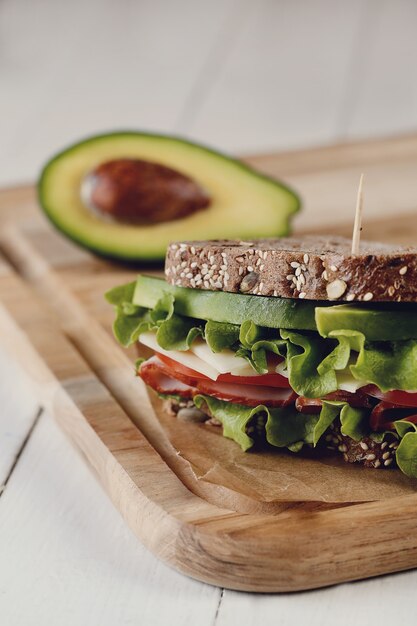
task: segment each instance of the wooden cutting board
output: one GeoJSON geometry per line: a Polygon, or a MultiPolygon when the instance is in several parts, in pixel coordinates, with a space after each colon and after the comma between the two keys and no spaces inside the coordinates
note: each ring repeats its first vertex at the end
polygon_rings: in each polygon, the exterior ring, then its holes
{"type": "MultiPolygon", "coordinates": [[[[185,574],[216,585],[251,591],[289,591],[312,588],[417,567],[417,494],[398,497],[395,493],[380,501],[358,504],[288,503],[270,506],[250,496],[241,496],[234,488],[198,480],[179,456],[166,444],[143,385],[132,374],[131,357],[118,347],[109,333],[113,313],[103,300],[102,293],[111,286],[130,279],[136,272],[93,257],[72,245],[51,229],[37,208],[34,189],[29,186],[0,191],[0,342],[26,371],[42,403],[49,408],[90,463],[114,503],[138,537],[155,554],[185,574]]],[[[321,231],[349,234],[360,172],[366,173],[364,230],[366,238],[408,243],[417,242],[417,136],[247,159],[255,166],[292,184],[305,199],[305,211],[295,219],[297,231],[321,231]]]]}

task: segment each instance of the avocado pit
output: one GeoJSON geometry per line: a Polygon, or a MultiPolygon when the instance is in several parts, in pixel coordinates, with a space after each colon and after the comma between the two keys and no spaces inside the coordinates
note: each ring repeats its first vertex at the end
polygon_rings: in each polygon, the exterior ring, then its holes
{"type": "Polygon", "coordinates": [[[123,158],[102,163],[86,175],[81,186],[81,198],[85,206],[97,215],[108,220],[132,225],[148,225],[177,220],[209,207],[211,200],[206,191],[192,179],[173,169],[161,164],[139,159],[123,158]]]}

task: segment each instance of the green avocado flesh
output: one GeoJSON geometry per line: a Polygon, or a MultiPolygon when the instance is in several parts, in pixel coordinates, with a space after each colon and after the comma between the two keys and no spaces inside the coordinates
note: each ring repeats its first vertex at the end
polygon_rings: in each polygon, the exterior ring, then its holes
{"type": "Polygon", "coordinates": [[[326,337],[333,331],[342,330],[359,331],[370,341],[396,341],[417,338],[417,310],[400,308],[394,309],[376,309],[347,305],[334,305],[330,303],[272,297],[255,296],[223,292],[208,291],[174,286],[159,278],[139,275],[137,279],[132,304],[152,309],[165,292],[172,294],[175,299],[175,313],[194,318],[241,325],[246,320],[252,320],[255,324],[268,328],[276,328],[306,330],[317,330],[321,336],[326,337]]]}
{"type": "Polygon", "coordinates": [[[289,189],[275,180],[262,175],[244,164],[208,148],[179,138],[135,132],[118,132],[93,137],[73,145],[57,155],[48,162],[41,173],[38,190],[40,204],[47,216],[56,227],[74,241],[102,255],[123,260],[163,260],[169,242],[175,240],[245,238],[281,236],[288,234],[290,216],[300,208],[299,198],[289,189]],[[208,192],[212,202],[208,208],[177,220],[144,226],[123,224],[101,218],[85,207],[80,198],[81,183],[86,175],[101,163],[122,158],[139,159],[164,165],[173,169],[192,179],[208,192]]]}
{"type": "Polygon", "coordinates": [[[176,313],[189,317],[233,324],[241,324],[246,320],[251,320],[257,325],[269,328],[281,328],[307,330],[315,330],[315,303],[291,299],[263,297],[223,292],[207,291],[174,286],[169,284],[162,279],[140,275],[137,280],[133,298],[133,304],[150,309],[154,308],[156,304],[165,293],[171,293],[175,299],[174,308],[176,313]]]}
{"type": "Polygon", "coordinates": [[[329,307],[315,307],[315,318],[318,332],[325,338],[333,331],[343,329],[355,330],[363,333],[368,341],[393,341],[417,338],[417,309],[404,309],[400,308],[394,309],[363,308],[349,305],[338,305],[329,307]]]}

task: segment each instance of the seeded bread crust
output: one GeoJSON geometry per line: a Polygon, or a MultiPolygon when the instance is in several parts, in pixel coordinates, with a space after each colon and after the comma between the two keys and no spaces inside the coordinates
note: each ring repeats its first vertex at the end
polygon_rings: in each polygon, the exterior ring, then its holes
{"type": "Polygon", "coordinates": [[[417,302],[417,248],[393,246],[379,243],[361,242],[360,254],[356,256],[351,255],[351,242],[348,238],[304,236],[278,239],[265,239],[248,241],[226,240],[183,242],[170,243],[167,251],[165,269],[166,280],[173,285],[207,290],[301,299],[343,301],[417,302]]]}

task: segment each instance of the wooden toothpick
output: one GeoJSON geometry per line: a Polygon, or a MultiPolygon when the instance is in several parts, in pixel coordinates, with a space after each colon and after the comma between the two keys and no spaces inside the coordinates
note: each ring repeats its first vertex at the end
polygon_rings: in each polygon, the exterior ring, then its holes
{"type": "Polygon", "coordinates": [[[362,218],[363,198],[363,191],[362,193],[363,185],[364,175],[362,172],[360,179],[358,190],[355,217],[352,238],[352,246],[351,251],[352,255],[358,255],[359,253],[360,239],[362,218]]]}

